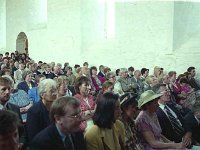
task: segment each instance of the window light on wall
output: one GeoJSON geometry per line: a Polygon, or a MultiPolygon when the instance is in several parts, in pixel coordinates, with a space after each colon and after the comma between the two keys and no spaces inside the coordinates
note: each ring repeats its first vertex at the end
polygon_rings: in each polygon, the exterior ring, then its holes
{"type": "Polygon", "coordinates": [[[106,0],[106,11],[105,15],[106,13],[106,19],[105,17],[106,21],[104,22],[106,23],[105,27],[106,25],[106,38],[114,38],[115,36],[115,0],[106,0]]]}

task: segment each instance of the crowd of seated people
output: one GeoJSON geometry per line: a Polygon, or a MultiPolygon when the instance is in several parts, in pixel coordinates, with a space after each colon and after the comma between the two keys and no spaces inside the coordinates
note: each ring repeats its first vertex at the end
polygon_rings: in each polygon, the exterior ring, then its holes
{"type": "Polygon", "coordinates": [[[6,121],[2,120],[0,126],[9,132],[0,132],[0,149],[4,143],[8,147],[6,140],[14,131],[18,132],[18,123],[22,127],[19,129],[24,131],[21,135],[16,134],[20,138],[13,138],[15,143],[15,148],[10,147],[11,149],[38,150],[62,150],[66,149],[75,150],[142,150],[179,149],[185,149],[200,148],[200,111],[200,85],[198,79],[195,78],[196,74],[196,67],[189,67],[182,74],[178,75],[175,70],[166,71],[164,68],[157,66],[152,69],[153,74],[150,74],[150,69],[146,68],[136,69],[132,67],[113,70],[103,65],[90,67],[89,62],[84,62],[82,66],[77,64],[72,68],[67,61],[62,68],[62,64],[53,62],[47,63],[40,61],[37,63],[25,54],[20,54],[16,51],[10,54],[6,51],[5,55],[0,54],[0,117],[6,116],[14,118],[15,122],[10,121],[12,125],[6,127],[6,121]],[[16,116],[9,112],[16,112],[16,116]],[[14,129],[6,129],[10,127],[14,129]]]}

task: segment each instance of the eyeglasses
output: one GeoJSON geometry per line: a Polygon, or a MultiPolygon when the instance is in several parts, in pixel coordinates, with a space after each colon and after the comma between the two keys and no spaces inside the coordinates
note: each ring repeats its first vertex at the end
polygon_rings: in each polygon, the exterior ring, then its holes
{"type": "Polygon", "coordinates": [[[81,111],[80,113],[72,115],[66,115],[64,116],[76,119],[81,118],[83,116],[81,111]]]}

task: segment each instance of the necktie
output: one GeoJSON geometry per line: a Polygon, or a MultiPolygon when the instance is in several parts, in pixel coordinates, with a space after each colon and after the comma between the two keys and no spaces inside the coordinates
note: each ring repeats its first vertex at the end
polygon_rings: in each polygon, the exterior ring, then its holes
{"type": "Polygon", "coordinates": [[[180,124],[178,121],[177,117],[176,119],[174,115],[172,115],[171,110],[170,112],[169,107],[168,109],[166,105],[164,108],[167,114],[173,128],[175,133],[180,136],[182,136],[184,133],[184,129],[180,124]]]}
{"type": "Polygon", "coordinates": [[[74,150],[74,147],[73,142],[71,137],[72,136],[68,134],[65,138],[64,142],[65,146],[65,149],[68,150],[74,150]]]}

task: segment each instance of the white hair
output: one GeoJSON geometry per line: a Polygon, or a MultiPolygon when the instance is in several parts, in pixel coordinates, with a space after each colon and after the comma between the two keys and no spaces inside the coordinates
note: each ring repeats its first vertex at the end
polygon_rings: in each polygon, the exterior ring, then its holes
{"type": "Polygon", "coordinates": [[[126,72],[129,70],[126,68],[120,68],[120,72],[118,73],[126,72]]]}
{"type": "Polygon", "coordinates": [[[57,89],[57,82],[55,80],[51,79],[45,79],[41,81],[38,86],[38,91],[40,96],[41,96],[46,92],[47,92],[48,89],[52,88],[52,87],[57,89]]]}

